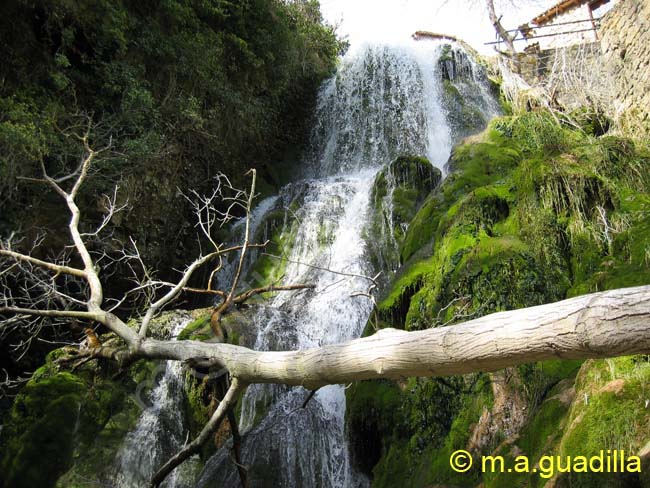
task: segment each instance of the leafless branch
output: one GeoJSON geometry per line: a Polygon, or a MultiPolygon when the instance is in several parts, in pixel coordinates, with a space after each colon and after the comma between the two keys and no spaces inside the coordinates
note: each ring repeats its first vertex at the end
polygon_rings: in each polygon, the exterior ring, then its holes
{"type": "Polygon", "coordinates": [[[262,255],[268,256],[275,259],[281,260],[285,260],[290,263],[302,265],[310,268],[328,272],[334,274],[351,277],[355,277],[369,281],[377,288],[380,284],[376,281],[381,273],[378,273],[375,277],[371,277],[364,275],[355,273],[351,273],[334,270],[324,267],[302,262],[290,259],[286,255],[282,256],[276,255],[269,253],[262,253],[262,255]]]}
{"type": "Polygon", "coordinates": [[[40,260],[27,255],[6,249],[0,248],[0,255],[10,257],[16,260],[24,261],[34,265],[42,267],[56,273],[63,273],[68,274],[82,278],[86,278],[85,272],[79,269],[61,265],[58,265],[53,263],[40,260]]]}
{"type": "Polygon", "coordinates": [[[158,487],[171,472],[175,468],[187,459],[199,451],[201,447],[218,428],[229,410],[242,392],[244,391],[247,385],[241,382],[236,378],[232,378],[231,385],[212,416],[201,432],[198,437],[180,451],[165,463],[152,478],[152,487],[158,487]]]}
{"type": "Polygon", "coordinates": [[[103,202],[105,210],[105,213],[101,223],[92,233],[82,233],[82,237],[95,237],[103,231],[111,221],[116,214],[128,208],[128,201],[121,205],[117,205],[117,194],[119,190],[119,186],[114,187],[113,196],[103,195],[103,202]]]}
{"type": "Polygon", "coordinates": [[[233,440],[232,454],[233,462],[237,469],[239,475],[242,488],[247,488],[248,484],[247,477],[247,467],[243,465],[241,454],[241,443],[242,443],[237,420],[234,413],[233,408],[229,408],[227,412],[228,419],[233,440]]]}
{"type": "Polygon", "coordinates": [[[239,192],[233,197],[233,201],[245,206],[245,219],[244,223],[245,227],[242,245],[236,271],[232,281],[230,290],[221,304],[214,308],[210,321],[213,331],[218,335],[222,315],[230,308],[233,303],[235,292],[239,283],[244,265],[245,257],[249,247],[250,241],[250,214],[255,193],[256,179],[256,170],[252,169],[248,172],[251,174],[251,185],[249,193],[239,192]]]}

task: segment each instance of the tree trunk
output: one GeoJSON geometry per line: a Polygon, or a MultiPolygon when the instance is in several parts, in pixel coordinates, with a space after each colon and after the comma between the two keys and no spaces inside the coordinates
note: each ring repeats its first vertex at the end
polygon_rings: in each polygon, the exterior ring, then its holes
{"type": "Polygon", "coordinates": [[[485,0],[489,18],[499,38],[503,40],[506,46],[508,55],[511,57],[514,71],[519,74],[519,65],[514,44],[514,36],[511,36],[501,23],[499,18],[496,13],[494,5],[494,0],[485,0]]]}
{"type": "Polygon", "coordinates": [[[575,359],[602,358],[650,352],[650,285],[586,295],[550,304],[490,315],[457,325],[412,332],[384,329],[369,337],[302,351],[280,352],[262,352],[227,344],[211,344],[192,341],[174,342],[146,340],[141,344],[141,353],[145,356],[189,361],[205,365],[221,365],[244,383],[277,383],[303,386],[312,389],[329,384],[339,384],[380,377],[395,378],[414,376],[444,376],[496,370],[521,363],[552,359],[575,359]]]}

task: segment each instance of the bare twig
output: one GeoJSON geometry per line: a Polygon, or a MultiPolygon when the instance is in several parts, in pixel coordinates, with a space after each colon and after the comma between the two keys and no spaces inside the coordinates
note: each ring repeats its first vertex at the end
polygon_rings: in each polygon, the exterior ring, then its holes
{"type": "Polygon", "coordinates": [[[236,271],[232,281],[231,288],[228,294],[221,304],[214,308],[211,316],[210,323],[213,330],[216,335],[220,335],[220,324],[223,313],[227,311],[234,302],[235,292],[239,283],[244,264],[246,253],[249,247],[250,235],[250,214],[255,193],[256,179],[256,170],[252,169],[248,172],[252,175],[250,191],[247,196],[244,192],[235,196],[234,201],[241,205],[245,204],[245,227],[244,236],[236,271]],[[242,199],[240,195],[247,198],[242,199]]]}
{"type": "Polygon", "coordinates": [[[16,260],[24,261],[37,266],[47,269],[56,273],[62,273],[84,278],[86,277],[84,270],[56,264],[38,259],[27,255],[6,249],[0,249],[0,255],[8,256],[16,260]]]}
{"type": "Polygon", "coordinates": [[[233,461],[237,468],[242,488],[247,488],[248,484],[247,477],[247,467],[242,463],[241,450],[241,444],[242,442],[236,417],[232,408],[230,408],[227,413],[233,440],[232,456],[234,457],[233,461]]]}
{"type": "Polygon", "coordinates": [[[306,263],[290,259],[286,256],[280,256],[265,252],[261,254],[272,258],[282,260],[286,260],[291,263],[296,264],[303,265],[310,268],[328,272],[331,273],[344,276],[360,278],[372,282],[375,286],[379,286],[378,282],[376,281],[380,274],[375,275],[375,277],[371,277],[364,275],[355,273],[351,273],[334,270],[324,267],[306,263]]]}
{"type": "Polygon", "coordinates": [[[197,438],[185,447],[165,463],[152,478],[152,487],[158,487],[171,472],[175,468],[187,459],[198,452],[201,447],[218,428],[229,410],[247,385],[242,383],[236,378],[232,378],[231,385],[216,410],[197,438]]]}

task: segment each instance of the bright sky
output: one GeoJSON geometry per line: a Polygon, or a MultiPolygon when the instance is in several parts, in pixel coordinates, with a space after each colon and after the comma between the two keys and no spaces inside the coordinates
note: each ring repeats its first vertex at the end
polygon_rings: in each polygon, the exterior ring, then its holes
{"type": "MultiPolygon", "coordinates": [[[[483,46],[484,42],[495,40],[495,33],[483,6],[483,0],[320,0],[323,15],[331,24],[340,24],[339,33],[347,36],[352,45],[364,40],[375,41],[379,40],[392,42],[407,39],[418,29],[456,36],[466,41],[481,53],[488,54],[494,51],[491,46],[483,46]]],[[[537,15],[558,2],[558,0],[495,0],[498,14],[503,16],[502,22],[507,29],[515,28],[521,24],[529,21],[537,15]]]]}

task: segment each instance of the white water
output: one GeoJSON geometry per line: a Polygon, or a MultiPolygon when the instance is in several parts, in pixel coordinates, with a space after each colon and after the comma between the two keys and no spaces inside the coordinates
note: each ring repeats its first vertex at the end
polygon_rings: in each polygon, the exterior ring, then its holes
{"type": "MultiPolygon", "coordinates": [[[[111,485],[115,488],[129,488],[149,486],[151,478],[164,462],[181,449],[186,439],[186,430],[180,410],[183,400],[183,379],[182,364],[177,361],[165,361],[156,371],[155,377],[162,375],[148,397],[145,392],[138,389],[137,402],[150,402],[150,406],[144,409],[135,428],[127,436],[115,460],[115,472],[111,485]]],[[[173,471],[161,486],[165,488],[190,488],[194,486],[192,471],[196,460],[192,459],[187,465],[173,471]]],[[[176,337],[188,323],[188,318],[177,317],[172,327],[172,336],[176,337]]],[[[151,378],[152,382],[158,378],[151,378]]]]}
{"type": "MultiPolygon", "coordinates": [[[[369,290],[370,283],[359,275],[373,276],[363,235],[368,222],[370,193],[376,173],[400,154],[424,155],[442,171],[449,157],[453,139],[458,136],[449,125],[443,99],[440,57],[441,45],[433,42],[411,43],[394,46],[367,45],[348,54],[342,61],[337,75],[323,85],[319,98],[311,152],[305,163],[307,178],[284,187],[278,197],[264,201],[255,212],[253,226],[258,227],[267,211],[286,210],[285,234],[294,234],[282,283],[315,283],[316,290],[279,293],[257,316],[256,350],[304,349],[348,340],[360,336],[372,310],[368,297],[352,295],[369,290]]],[[[342,487],[367,486],[369,481],[352,467],[345,431],[345,393],[342,384],[321,388],[302,409],[309,392],[303,389],[268,385],[253,385],[245,393],[240,421],[243,438],[242,459],[248,470],[250,487],[342,487]]],[[[121,465],[142,465],[142,479],[163,459],[162,450],[173,451],[181,440],[173,435],[165,446],[160,445],[161,434],[154,418],[179,407],[166,402],[165,394],[156,392],[151,417],[146,411],[136,430],[129,438],[119,458],[121,465]],[[157,438],[156,445],[145,444],[144,434],[157,438]]],[[[207,461],[195,487],[235,487],[240,483],[227,445],[207,461]]],[[[485,88],[476,86],[476,66],[470,63],[469,79],[459,78],[470,98],[485,101],[485,88]]],[[[489,117],[492,111],[487,103],[478,107],[489,117]]],[[[165,374],[174,377],[174,366],[168,365],[165,374]]],[[[145,486],[138,481],[118,486],[145,486]]],[[[177,476],[168,486],[183,482],[177,476]]]]}
{"type": "MultiPolygon", "coordinates": [[[[298,207],[291,219],[297,228],[285,274],[284,283],[316,283],[316,291],[280,293],[257,318],[258,334],[256,350],[304,349],[348,340],[360,336],[372,310],[368,297],[352,295],[368,290],[370,282],[355,275],[373,275],[362,235],[368,219],[370,193],[375,175],[380,169],[401,154],[423,155],[442,170],[449,157],[453,137],[443,105],[438,43],[412,43],[395,46],[366,45],[344,58],[336,76],[323,85],[318,102],[309,170],[312,177],[285,187],[276,203],[276,208],[298,207]],[[345,273],[330,273],[325,268],[345,273]]],[[[368,480],[352,468],[345,432],[345,393],[342,384],[320,389],[303,410],[302,405],[310,392],[303,389],[254,384],[245,394],[240,424],[244,436],[243,463],[249,467],[250,486],[309,487],[368,486],[368,480]]],[[[197,486],[238,486],[239,481],[226,448],[221,450],[206,465],[197,486]]],[[[467,86],[476,81],[471,67],[460,79],[470,75],[467,86]]],[[[477,93],[474,98],[483,99],[483,93],[477,93]]]]}
{"type": "MultiPolygon", "coordinates": [[[[348,460],[344,431],[345,400],[342,386],[333,386],[321,389],[304,409],[300,408],[310,392],[300,388],[254,385],[246,392],[240,427],[244,434],[243,463],[264,467],[251,472],[251,486],[349,486],[354,478],[348,460]],[[256,405],[271,404],[269,412],[260,424],[252,429],[256,405]]],[[[362,278],[330,273],[308,266],[294,264],[287,267],[285,281],[293,283],[316,283],[316,290],[297,294],[281,293],[269,304],[279,311],[266,309],[258,316],[257,324],[260,329],[255,349],[301,349],[350,339],[359,336],[370,311],[370,302],[364,298],[350,296],[353,292],[366,290],[370,284],[362,278]]],[[[289,260],[342,271],[348,274],[370,274],[364,255],[365,246],[360,233],[368,206],[368,197],[374,174],[374,170],[366,170],[355,174],[310,181],[302,194],[304,201],[295,216],[300,222],[289,260]],[[329,246],[322,246],[321,223],[330,223],[329,246]]],[[[226,449],[209,462],[198,486],[237,486],[238,481],[226,449]]]]}
{"type": "Polygon", "coordinates": [[[321,91],[317,108],[314,138],[313,170],[315,175],[328,175],[357,170],[364,167],[379,168],[402,154],[409,153],[425,156],[435,165],[441,168],[448,159],[451,147],[451,136],[441,101],[441,87],[437,61],[440,53],[437,43],[411,41],[401,45],[363,45],[346,56],[336,76],[325,83],[321,91]]]}

